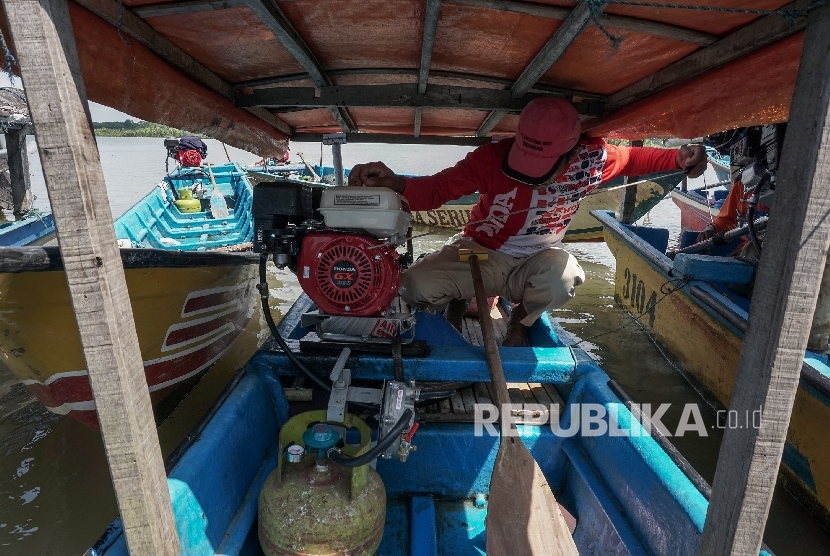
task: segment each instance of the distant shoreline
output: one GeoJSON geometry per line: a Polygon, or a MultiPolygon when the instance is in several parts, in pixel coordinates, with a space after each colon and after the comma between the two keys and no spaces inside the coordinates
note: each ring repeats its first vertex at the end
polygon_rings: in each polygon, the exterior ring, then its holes
{"type": "Polygon", "coordinates": [[[188,135],[195,135],[204,138],[206,136],[189,132],[164,125],[148,122],[135,122],[131,120],[126,120],[122,122],[93,122],[93,128],[94,134],[98,137],[148,137],[157,138],[174,137],[179,138],[188,135]]]}

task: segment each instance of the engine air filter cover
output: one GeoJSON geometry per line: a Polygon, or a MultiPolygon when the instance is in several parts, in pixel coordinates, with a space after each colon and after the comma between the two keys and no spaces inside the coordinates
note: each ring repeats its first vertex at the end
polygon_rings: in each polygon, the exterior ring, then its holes
{"type": "Polygon", "coordinates": [[[398,255],[393,246],[387,246],[373,238],[352,234],[325,233],[308,234],[304,239],[298,260],[297,273],[301,287],[317,305],[320,310],[329,315],[371,316],[385,314],[397,293],[400,283],[400,268],[397,262],[398,255]]]}

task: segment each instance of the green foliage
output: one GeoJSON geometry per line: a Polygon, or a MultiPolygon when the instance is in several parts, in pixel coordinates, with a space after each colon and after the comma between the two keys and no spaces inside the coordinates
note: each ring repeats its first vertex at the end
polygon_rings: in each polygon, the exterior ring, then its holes
{"type": "MultiPolygon", "coordinates": [[[[665,148],[661,139],[645,139],[643,147],[661,148],[665,148]]],[[[629,140],[617,139],[605,139],[606,143],[617,146],[629,146],[630,144],[629,140]]]]}
{"type": "Polygon", "coordinates": [[[205,135],[192,133],[174,128],[165,125],[141,121],[136,122],[128,119],[123,122],[93,122],[93,129],[96,136],[103,137],[155,137],[159,138],[168,137],[181,137],[187,135],[195,135],[202,138],[206,137],[205,135]]]}

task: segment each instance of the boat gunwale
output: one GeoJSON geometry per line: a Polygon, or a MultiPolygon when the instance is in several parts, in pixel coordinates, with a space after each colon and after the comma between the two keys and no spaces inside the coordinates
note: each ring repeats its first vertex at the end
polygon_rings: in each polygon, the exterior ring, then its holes
{"type": "MultiPolygon", "coordinates": [[[[716,317],[720,317],[719,321],[728,327],[733,327],[742,341],[748,326],[748,318],[735,310],[706,289],[717,291],[707,282],[698,280],[694,280],[682,288],[686,295],[716,317]]],[[[660,253],[646,241],[630,232],[621,224],[614,219],[611,213],[604,211],[592,211],[591,214],[601,222],[605,230],[613,234],[626,243],[636,254],[640,255],[668,277],[672,276],[674,270],[671,259],[664,255],[660,258],[654,257],[654,253],[660,253]],[[663,268],[667,261],[671,265],[667,268],[663,268]]],[[[811,366],[807,362],[803,360],[800,377],[801,387],[808,385],[830,401],[830,376],[811,366]]]]}
{"type": "MultiPolygon", "coordinates": [[[[261,256],[254,252],[188,251],[175,251],[151,248],[120,248],[121,262],[125,269],[156,268],[176,268],[247,265],[258,264],[261,256]]],[[[0,247],[0,273],[16,273],[65,270],[60,246],[22,246],[20,247],[0,247]]]]}

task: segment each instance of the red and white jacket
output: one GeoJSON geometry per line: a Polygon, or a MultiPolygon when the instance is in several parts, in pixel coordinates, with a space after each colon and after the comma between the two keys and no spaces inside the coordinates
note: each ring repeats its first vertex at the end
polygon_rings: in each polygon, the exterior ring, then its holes
{"type": "Polygon", "coordinates": [[[566,231],[583,198],[600,185],[620,175],[636,176],[676,169],[676,150],[668,149],[618,147],[606,144],[602,139],[582,139],[577,153],[572,157],[564,174],[545,189],[536,190],[502,173],[502,163],[513,142],[511,138],[479,147],[454,166],[432,176],[407,178],[404,193],[413,211],[436,209],[448,201],[479,191],[480,197],[462,234],[474,239],[483,246],[518,258],[530,256],[542,249],[559,246],[566,231]]]}

